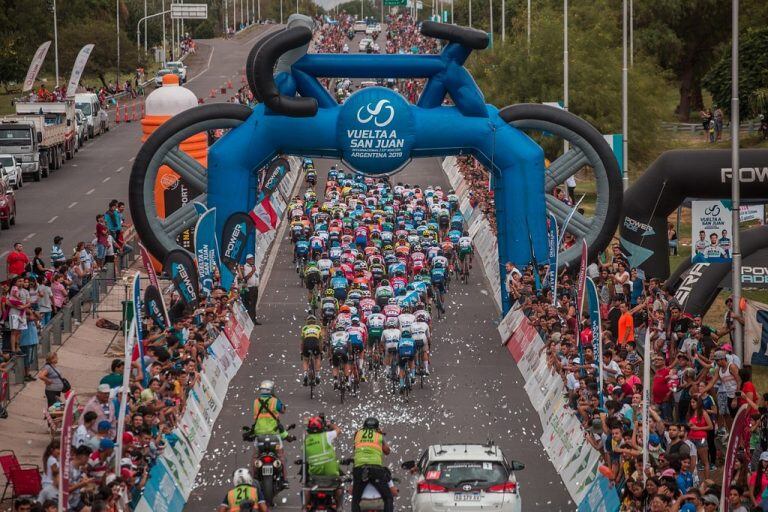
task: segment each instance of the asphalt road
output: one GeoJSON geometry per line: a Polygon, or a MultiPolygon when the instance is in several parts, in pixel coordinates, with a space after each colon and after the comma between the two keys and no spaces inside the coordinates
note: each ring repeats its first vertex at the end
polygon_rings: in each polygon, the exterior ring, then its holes
{"type": "MultiPolygon", "coordinates": [[[[69,253],[79,241],[93,240],[96,215],[105,211],[110,200],[115,199],[127,202],[128,183],[133,160],[140,147],[141,127],[139,122],[114,124],[114,113],[110,112],[111,126],[110,131],[87,142],[74,158],[40,182],[25,182],[24,187],[16,192],[17,210],[16,225],[0,233],[0,260],[4,258],[15,242],[22,242],[30,258],[35,245],[43,248],[44,259],[48,259],[53,236],[63,235],[65,253],[69,253]]],[[[208,103],[226,101],[226,96],[222,96],[219,89],[230,79],[235,90],[239,87],[246,56],[254,42],[266,31],[277,29],[274,24],[254,28],[229,40],[218,39],[198,41],[198,52],[186,60],[190,73],[186,86],[208,103]],[[209,98],[211,88],[217,90],[216,99],[209,98]]]]}
{"type": "MultiPolygon", "coordinates": [[[[187,509],[205,511],[215,509],[230,487],[230,478],[235,469],[249,465],[253,449],[241,440],[240,428],[252,422],[252,406],[259,382],[264,379],[274,379],[278,396],[288,405],[283,424],[301,424],[311,415],[323,412],[343,428],[338,452],[341,457],[350,456],[353,433],[367,416],[378,416],[394,452],[387,458],[394,475],[401,478],[401,495],[395,504],[399,510],[410,509],[411,484],[399,465],[403,460],[417,459],[428,445],[436,443],[495,441],[508,458],[522,461],[528,467],[517,474],[525,511],[564,511],[576,508],[540,445],[541,426],[523,388],[524,381],[506,350],[501,346],[495,323],[497,317],[487,282],[476,265],[468,285],[453,284],[449,292],[447,316],[433,325],[433,372],[423,389],[415,389],[409,401],[389,393],[383,380],[362,383],[360,397],[349,397],[342,406],[327,379],[330,370],[325,365],[321,374],[324,380],[312,401],[300,380],[299,331],[305,317],[306,295],[292,266],[292,246],[286,237],[279,244],[274,265],[267,282],[263,282],[259,316],[264,325],[256,328],[248,357],[232,382],[214,431],[187,509]]],[[[449,186],[436,157],[412,161],[392,182],[414,183],[449,186]]],[[[277,510],[300,509],[299,485],[294,466],[289,472],[291,487],[279,496],[277,510]]],[[[326,172],[333,161],[317,161],[320,179],[317,190],[323,190],[326,172]]],[[[300,441],[287,446],[287,461],[292,461],[301,454],[300,441]]],[[[359,36],[349,45],[352,52],[357,51],[359,36]]]]}

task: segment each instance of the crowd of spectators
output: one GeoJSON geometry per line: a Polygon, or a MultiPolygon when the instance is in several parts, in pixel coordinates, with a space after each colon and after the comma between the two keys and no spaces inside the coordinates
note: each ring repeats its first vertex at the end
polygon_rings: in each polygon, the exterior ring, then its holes
{"type": "MultiPolygon", "coordinates": [[[[116,257],[133,249],[125,242],[124,231],[127,226],[124,203],[113,199],[104,214],[97,215],[93,240],[74,243],[69,252],[65,252],[65,239],[58,235],[54,237],[47,259],[42,247],[35,247],[32,253],[27,253],[22,242],[16,242],[6,257],[6,281],[0,283],[0,326],[2,330],[3,352],[0,362],[0,371],[4,370],[13,356],[23,356],[25,381],[33,381],[39,378],[45,381],[49,407],[53,406],[62,390],[61,379],[50,381],[50,372],[42,371],[37,377],[33,377],[33,369],[37,368],[37,357],[40,331],[62,307],[107,265],[113,263],[116,257]]],[[[0,411],[0,417],[5,415],[6,411],[0,411]]]]}
{"type": "MultiPolygon", "coordinates": [[[[752,381],[750,368],[734,354],[732,337],[734,322],[742,322],[742,317],[727,312],[721,325],[706,325],[700,316],[685,314],[672,293],[656,278],[647,278],[630,266],[616,242],[600,260],[590,264],[586,274],[594,280],[598,291],[602,331],[602,354],[594,354],[589,315],[586,310],[580,320],[577,313],[575,276],[565,270],[559,278],[556,298],[549,289],[537,290],[532,268],[518,269],[507,263],[506,289],[514,308],[520,308],[545,341],[548,364],[562,376],[572,409],[584,427],[587,441],[602,454],[605,472],[621,492],[621,511],[702,511],[719,510],[724,451],[733,417],[740,406],[747,404],[751,421],[749,449],[738,452],[731,479],[731,490],[724,511],[768,510],[768,394],[759,395],[752,381]],[[643,475],[642,457],[643,451],[643,364],[651,364],[651,401],[649,411],[649,466],[643,475]],[[650,331],[651,361],[643,361],[643,344],[650,331]],[[599,359],[602,358],[602,397],[599,392],[599,359]]],[[[546,283],[546,266],[539,267],[539,282],[546,283]]]]}

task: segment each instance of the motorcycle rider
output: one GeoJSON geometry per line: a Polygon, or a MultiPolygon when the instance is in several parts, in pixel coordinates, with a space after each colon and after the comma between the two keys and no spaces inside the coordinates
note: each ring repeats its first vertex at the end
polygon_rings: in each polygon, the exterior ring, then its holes
{"type": "Polygon", "coordinates": [[[250,471],[246,468],[238,468],[233,475],[233,488],[226,494],[224,499],[218,508],[218,512],[239,512],[242,510],[252,510],[257,509],[261,512],[267,512],[267,507],[260,488],[255,484],[250,471]]]}
{"type": "Polygon", "coordinates": [[[379,428],[379,420],[374,417],[369,417],[364,422],[362,428],[355,433],[354,440],[354,459],[353,482],[352,512],[360,512],[360,501],[365,487],[369,483],[376,488],[384,502],[384,512],[394,512],[393,497],[389,484],[391,477],[389,470],[383,464],[383,456],[390,454],[390,446],[383,440],[384,435],[379,428]]]}
{"type": "MultiPolygon", "coordinates": [[[[324,476],[335,477],[341,475],[340,468],[335,449],[334,444],[341,432],[340,428],[333,423],[327,424],[322,416],[312,416],[307,423],[307,434],[304,441],[304,455],[307,469],[308,483],[312,476],[324,476]]],[[[342,503],[342,488],[340,484],[335,493],[336,502],[339,507],[342,503]]],[[[311,506],[308,488],[305,492],[305,504],[311,506]]]]}
{"type": "MultiPolygon", "coordinates": [[[[275,396],[274,389],[274,382],[270,380],[263,380],[259,386],[259,394],[254,401],[254,417],[253,434],[257,436],[268,435],[277,435],[281,440],[291,441],[296,440],[294,436],[290,435],[280,422],[280,415],[284,413],[286,409],[285,405],[280,399],[275,396]]],[[[286,482],[286,475],[284,459],[284,451],[281,443],[277,450],[277,454],[281,461],[283,470],[283,481],[286,482]]]]}

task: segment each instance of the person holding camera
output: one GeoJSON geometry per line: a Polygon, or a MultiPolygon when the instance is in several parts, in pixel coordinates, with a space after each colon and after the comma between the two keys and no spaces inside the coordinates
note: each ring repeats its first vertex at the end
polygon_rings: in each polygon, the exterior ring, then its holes
{"type": "Polygon", "coordinates": [[[369,417],[364,422],[362,428],[355,433],[354,440],[354,459],[353,482],[352,512],[360,512],[360,502],[365,488],[369,482],[379,493],[384,502],[384,512],[394,512],[393,496],[389,483],[391,478],[389,470],[383,464],[383,456],[390,454],[391,450],[389,446],[383,439],[384,435],[379,428],[379,420],[374,417],[369,417]]]}
{"type": "MultiPolygon", "coordinates": [[[[307,434],[304,441],[304,455],[308,480],[313,476],[340,476],[341,472],[334,444],[341,432],[338,426],[325,420],[323,414],[309,418],[307,425],[307,434]]],[[[342,503],[342,489],[340,485],[336,492],[336,504],[342,503]]],[[[305,503],[309,503],[309,492],[308,489],[305,493],[305,503]]]]}

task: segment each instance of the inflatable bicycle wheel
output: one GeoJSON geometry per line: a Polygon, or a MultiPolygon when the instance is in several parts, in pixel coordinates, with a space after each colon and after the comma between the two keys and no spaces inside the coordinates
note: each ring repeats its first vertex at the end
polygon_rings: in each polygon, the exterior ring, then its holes
{"type": "Polygon", "coordinates": [[[232,104],[211,104],[193,108],[177,115],[157,128],[142,146],[134,162],[129,183],[129,204],[134,225],[144,245],[155,258],[163,262],[166,254],[178,246],[175,238],[185,229],[194,227],[198,216],[194,202],[206,203],[207,179],[207,168],[179,149],[179,144],[191,136],[212,130],[236,128],[251,115],[252,111],[248,106],[232,104]],[[185,205],[163,219],[158,214],[154,191],[159,169],[164,165],[168,166],[201,193],[189,199],[185,205]]]}
{"type": "Polygon", "coordinates": [[[523,131],[536,140],[548,139],[545,150],[551,146],[563,148],[558,139],[569,142],[569,149],[553,159],[546,172],[545,178],[547,208],[557,218],[558,226],[562,226],[572,207],[552,195],[553,190],[580,171],[594,178],[595,188],[593,200],[583,203],[585,214],[575,213],[566,230],[576,238],[576,243],[559,254],[559,266],[568,265],[572,268],[579,263],[581,255],[581,239],[587,239],[590,261],[609,245],[619,224],[623,194],[622,181],[618,163],[610,147],[600,133],[591,125],[575,115],[560,108],[538,104],[518,104],[500,110],[499,115],[506,122],[523,131]]]}

